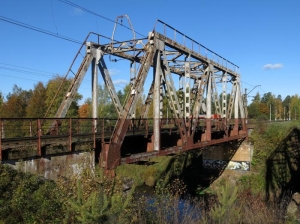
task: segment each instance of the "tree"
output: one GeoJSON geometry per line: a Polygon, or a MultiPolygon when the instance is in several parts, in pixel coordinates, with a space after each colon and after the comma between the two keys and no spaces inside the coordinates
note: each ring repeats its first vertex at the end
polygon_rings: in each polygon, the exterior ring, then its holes
{"type": "MultiPolygon", "coordinates": [[[[30,99],[32,95],[32,90],[26,91],[14,84],[12,92],[13,93],[9,93],[7,97],[7,101],[3,103],[1,116],[3,117],[1,118],[22,118],[26,117],[26,108],[30,99]]],[[[25,128],[24,124],[22,120],[10,120],[6,119],[5,121],[4,119],[4,133],[5,137],[18,137],[25,136],[27,132],[28,134],[29,132],[29,127],[25,128]]]]}
{"type": "Polygon", "coordinates": [[[261,99],[261,103],[263,103],[269,105],[273,102],[273,96],[271,92],[267,92],[269,93],[265,93],[261,99]]]}
{"type": "Polygon", "coordinates": [[[274,99],[275,115],[275,120],[280,120],[284,117],[282,116],[283,114],[283,109],[282,102],[280,94],[278,97],[274,99]]]}
{"type": "MultiPolygon", "coordinates": [[[[64,77],[57,75],[50,80],[49,81],[46,86],[46,99],[45,103],[47,108],[47,117],[54,117],[65,96],[66,95],[72,80],[70,79],[64,79],[64,77]]],[[[78,117],[78,108],[79,110],[78,102],[82,97],[82,95],[78,94],[76,94],[73,100],[67,113],[66,117],[78,117]]]]}
{"type": "Polygon", "coordinates": [[[46,89],[41,81],[39,83],[35,85],[32,96],[31,97],[28,101],[28,104],[26,108],[26,113],[28,118],[40,118],[44,117],[46,110],[45,97],[46,99],[46,89]]]}
{"type": "Polygon", "coordinates": [[[4,98],[2,93],[0,90],[0,117],[2,117],[2,107],[4,102],[4,98]]]}
{"type": "Polygon", "coordinates": [[[248,106],[248,117],[251,118],[255,118],[259,117],[261,113],[260,110],[260,96],[258,92],[253,99],[252,103],[248,106]]]}
{"type": "Polygon", "coordinates": [[[15,84],[13,87],[13,89],[12,93],[9,93],[7,97],[7,101],[3,103],[2,109],[2,117],[7,118],[21,118],[26,117],[26,109],[29,100],[32,95],[32,90],[26,91],[19,87],[15,84]]]}
{"type": "Polygon", "coordinates": [[[102,118],[117,118],[118,116],[116,112],[115,106],[114,106],[109,94],[108,90],[105,86],[99,85],[98,90],[99,91],[98,98],[98,116],[102,118]]]}
{"type": "Polygon", "coordinates": [[[55,182],[38,177],[40,176],[19,172],[5,165],[0,165],[0,223],[59,223],[64,217],[65,211],[62,198],[64,197],[56,186],[55,182]]]}
{"type": "Polygon", "coordinates": [[[287,95],[285,99],[282,101],[284,102],[282,102],[285,114],[284,117],[285,115],[284,119],[289,119],[290,115],[290,110],[291,96],[287,95]]]}
{"type": "Polygon", "coordinates": [[[291,99],[290,105],[291,115],[291,119],[297,119],[297,117],[299,117],[298,113],[300,110],[300,99],[297,93],[296,95],[292,96],[291,99]]]}
{"type": "Polygon", "coordinates": [[[79,118],[86,118],[91,117],[91,104],[85,103],[84,104],[80,106],[78,110],[79,118]]]}
{"type": "Polygon", "coordinates": [[[260,115],[269,115],[269,108],[267,104],[265,103],[260,103],[259,106],[260,115]]]}

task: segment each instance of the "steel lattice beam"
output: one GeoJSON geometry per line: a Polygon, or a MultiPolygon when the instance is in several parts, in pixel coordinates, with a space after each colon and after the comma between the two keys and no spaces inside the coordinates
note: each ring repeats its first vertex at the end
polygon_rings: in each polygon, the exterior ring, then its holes
{"type": "Polygon", "coordinates": [[[86,43],[86,54],[64,99],[56,115],[57,118],[64,117],[81,82],[91,62],[98,65],[102,77],[119,116],[109,142],[102,148],[102,166],[111,170],[121,163],[121,148],[132,117],[136,109],[137,101],[144,95],[143,90],[147,76],[151,67],[153,67],[153,77],[142,109],[141,118],[148,118],[148,112],[151,104],[154,103],[154,123],[152,140],[156,151],[160,151],[160,122],[163,97],[167,97],[172,116],[180,135],[180,140],[177,144],[187,149],[212,141],[212,126],[223,133],[230,139],[234,136],[245,136],[246,132],[244,105],[243,99],[241,94],[240,77],[236,70],[231,69],[221,63],[210,59],[196,51],[194,48],[190,48],[160,33],[154,31],[149,33],[148,38],[130,40],[121,42],[113,41],[103,44],[91,42],[86,43]],[[131,68],[130,73],[131,93],[122,107],[106,65],[105,58],[109,55],[128,60],[131,68]],[[174,77],[177,77],[184,82],[179,82],[180,88],[176,89],[174,77]],[[228,101],[227,89],[231,83],[232,90],[228,101]],[[199,130],[199,124],[204,118],[204,130],[199,130]],[[220,97],[218,93],[218,82],[222,85],[220,97]],[[230,123],[233,113],[234,119],[233,129],[230,123]],[[139,69],[135,71],[135,64],[139,64],[139,69]],[[241,122],[242,129],[238,128],[241,122]]]}

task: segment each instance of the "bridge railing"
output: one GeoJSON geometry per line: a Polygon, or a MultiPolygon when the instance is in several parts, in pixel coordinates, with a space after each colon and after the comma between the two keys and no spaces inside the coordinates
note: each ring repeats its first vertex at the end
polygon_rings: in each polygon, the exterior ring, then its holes
{"type": "MultiPolygon", "coordinates": [[[[7,158],[8,152],[29,150],[31,156],[40,156],[45,155],[45,149],[50,143],[51,147],[47,153],[64,153],[68,151],[78,150],[83,150],[81,145],[75,149],[74,148],[77,143],[85,144],[86,149],[96,148],[96,141],[99,140],[107,142],[110,138],[118,119],[97,118],[99,119],[85,118],[63,118],[59,119],[51,118],[44,119],[34,118],[0,118],[0,160],[2,160],[2,152],[5,151],[5,158],[7,158]],[[52,125],[55,124],[49,133],[49,125],[52,125]],[[64,146],[60,147],[62,143],[64,146]]],[[[135,135],[142,135],[149,138],[153,133],[153,129],[154,119],[130,119],[130,124],[126,133],[126,136],[135,135]]],[[[179,133],[173,118],[161,118],[160,123],[161,133],[179,133]]],[[[211,119],[212,131],[217,131],[224,130],[223,119],[211,119]]],[[[206,129],[206,123],[204,118],[197,118],[197,131],[202,131],[206,129]]],[[[229,129],[233,128],[233,120],[229,122],[229,129]]],[[[192,121],[187,119],[186,123],[188,129],[188,125],[192,121]]]]}
{"type": "MultiPolygon", "coordinates": [[[[103,132],[108,136],[113,130],[117,121],[117,119],[100,118],[96,119],[90,118],[41,118],[43,119],[35,118],[0,118],[0,133],[1,139],[13,138],[34,137],[38,135],[38,131],[40,136],[49,135],[89,134],[93,133],[100,134],[103,132]],[[52,129],[51,133],[49,133],[49,126],[54,123],[55,125],[52,129]]],[[[153,130],[153,119],[130,119],[130,124],[128,129],[128,133],[130,136],[132,130],[133,135],[137,131],[147,132],[153,130]]],[[[172,128],[176,128],[176,124],[172,118],[160,118],[161,128],[165,129],[172,128]]],[[[205,127],[205,119],[197,118],[197,127],[205,127]]],[[[219,119],[212,119],[212,125],[216,126],[220,123],[219,119]]],[[[229,123],[233,123],[233,121],[229,121],[229,123]]],[[[188,123],[188,119],[186,122],[188,123]]]]}
{"type": "MultiPolygon", "coordinates": [[[[1,118],[0,120],[1,138],[4,139],[13,138],[34,137],[38,135],[38,131],[41,136],[48,135],[58,135],[81,134],[88,134],[95,133],[99,134],[103,132],[108,134],[112,132],[117,121],[117,119],[101,118],[96,119],[90,118],[33,118],[1,118]],[[54,122],[54,128],[53,126],[50,133],[49,128],[54,122]]],[[[153,123],[153,119],[130,119],[129,131],[132,130],[137,131],[146,130],[152,130],[153,123]]],[[[174,127],[174,121],[171,119],[161,119],[161,123],[164,128],[170,127],[174,127]]]]}
{"type": "Polygon", "coordinates": [[[13,138],[32,137],[37,136],[38,132],[40,132],[40,135],[46,135],[48,131],[50,125],[55,121],[55,126],[54,128],[57,133],[61,135],[65,134],[74,133],[84,133],[82,132],[91,133],[92,131],[92,120],[88,121],[80,119],[45,119],[23,118],[2,118],[0,122],[1,130],[1,138],[13,138]]]}
{"type": "Polygon", "coordinates": [[[204,46],[195,40],[186,35],[175,28],[160,20],[157,20],[157,21],[154,28],[155,31],[160,33],[172,40],[177,42],[186,47],[196,52],[226,68],[231,70],[237,73],[239,72],[239,67],[230,61],[204,46]]]}

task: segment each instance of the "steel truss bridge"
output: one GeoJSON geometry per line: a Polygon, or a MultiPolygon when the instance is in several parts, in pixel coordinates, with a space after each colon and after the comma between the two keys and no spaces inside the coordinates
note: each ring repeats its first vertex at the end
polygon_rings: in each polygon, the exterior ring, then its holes
{"type": "Polygon", "coordinates": [[[73,74],[74,78],[54,118],[32,119],[22,119],[25,124],[24,135],[8,137],[7,132],[15,133],[8,129],[14,127],[13,122],[21,122],[16,119],[1,119],[1,125],[0,159],[3,159],[3,154],[9,151],[24,147],[33,146],[37,156],[43,156],[51,145],[57,144],[66,146],[70,152],[84,142],[90,142],[98,154],[101,167],[111,170],[123,163],[130,163],[152,157],[176,153],[231,141],[247,138],[246,115],[246,107],[241,90],[241,82],[238,66],[205,47],[162,21],[158,20],[154,30],[149,33],[147,38],[133,39],[126,41],[114,41],[115,28],[111,39],[99,34],[91,33],[86,38],[74,59],[66,75],[73,74]],[[65,118],[66,114],[81,83],[90,67],[92,75],[92,119],[77,119],[65,118]],[[130,93],[122,105],[112,80],[107,64],[112,57],[128,61],[130,69],[128,76],[131,87],[130,93]],[[98,75],[99,71],[109,93],[118,116],[116,120],[102,119],[98,118],[98,75]],[[170,116],[163,118],[163,99],[167,99],[170,116]],[[137,101],[145,96],[140,115],[136,117],[137,101]],[[146,85],[146,79],[150,80],[150,84],[146,85]]]}

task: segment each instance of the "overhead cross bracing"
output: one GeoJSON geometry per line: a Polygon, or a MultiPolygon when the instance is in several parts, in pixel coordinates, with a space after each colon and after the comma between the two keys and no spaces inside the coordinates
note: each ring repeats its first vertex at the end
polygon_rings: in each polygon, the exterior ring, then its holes
{"type": "MultiPolygon", "coordinates": [[[[241,92],[239,69],[236,65],[215,53],[161,21],[157,21],[163,28],[164,32],[160,33],[154,30],[149,33],[147,38],[118,41],[95,34],[90,34],[79,52],[86,46],[85,54],[78,68],[74,69],[76,60],[82,53],[77,54],[69,70],[74,76],[73,81],[55,116],[57,118],[65,117],[68,109],[90,65],[92,65],[93,113],[94,118],[98,117],[97,109],[98,105],[97,99],[98,69],[108,90],[118,115],[118,119],[109,140],[102,138],[101,165],[107,169],[113,169],[121,163],[121,158],[123,143],[126,133],[132,124],[132,119],[141,121],[133,128],[139,129],[147,120],[151,119],[153,123],[153,130],[151,135],[147,132],[146,136],[147,140],[147,152],[155,151],[157,155],[166,153],[162,148],[162,137],[160,132],[162,124],[163,99],[167,99],[168,109],[175,124],[178,134],[173,136],[177,143],[171,148],[178,152],[202,147],[206,144],[210,144],[245,138],[247,134],[244,99],[241,92]],[[110,75],[105,56],[112,56],[128,60],[131,68],[128,77],[130,77],[131,92],[122,106],[120,102],[110,75]],[[144,94],[145,98],[140,117],[136,117],[135,113],[138,101],[144,94]],[[151,84],[146,88],[145,83],[147,76],[150,76],[151,84]],[[166,33],[167,29],[172,31],[174,38],[169,37],[166,33]],[[149,117],[149,111],[152,103],[153,116],[149,117]],[[178,87],[176,89],[175,77],[179,78],[178,87]],[[96,41],[89,41],[91,36],[96,36],[96,41]],[[231,91],[227,92],[230,85],[231,91]],[[149,74],[152,69],[153,75],[149,74]],[[221,83],[221,88],[217,86],[221,83]],[[147,88],[147,92],[142,91],[147,88]],[[107,42],[102,43],[103,39],[107,42]]],[[[49,128],[49,133],[55,134],[55,128],[54,124],[49,128]]],[[[136,157],[126,157],[125,161],[134,161],[136,157]]],[[[97,132],[97,124],[95,119],[95,132],[97,132]]]]}

